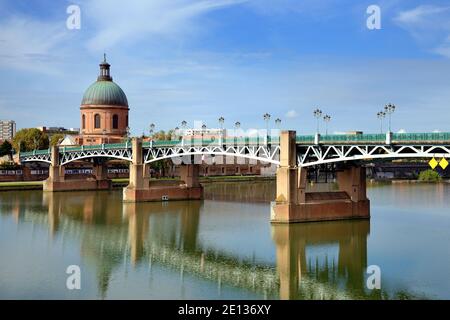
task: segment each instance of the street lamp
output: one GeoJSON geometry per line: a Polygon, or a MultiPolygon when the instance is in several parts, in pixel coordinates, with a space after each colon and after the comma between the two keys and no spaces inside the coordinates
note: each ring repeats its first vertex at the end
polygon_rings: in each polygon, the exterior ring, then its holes
{"type": "Polygon", "coordinates": [[[222,141],[224,138],[224,132],[223,128],[224,122],[225,121],[224,117],[221,116],[218,120],[220,125],[221,130],[220,134],[221,138],[222,141]]]}
{"type": "Polygon", "coordinates": [[[317,133],[319,133],[319,120],[322,116],[322,111],[319,109],[315,109],[313,112],[314,117],[316,117],[317,121],[317,133]]]}
{"type": "Polygon", "coordinates": [[[326,135],[328,135],[328,124],[331,120],[331,116],[327,115],[325,115],[323,119],[325,123],[326,127],[326,135]]]}
{"type": "Polygon", "coordinates": [[[279,119],[278,117],[275,121],[275,123],[277,127],[277,129],[280,129],[281,121],[280,117],[279,119]]]}
{"type": "Polygon", "coordinates": [[[235,135],[234,133],[235,137],[235,144],[237,141],[237,133],[240,128],[241,124],[239,121],[236,121],[235,124],[235,135]]]}
{"type": "Polygon", "coordinates": [[[202,135],[202,144],[203,146],[204,132],[205,131],[207,127],[206,124],[203,124],[201,128],[202,128],[201,137],[202,135]]]}
{"type": "Polygon", "coordinates": [[[126,128],[126,132],[127,140],[129,140],[130,134],[130,127],[127,126],[126,128]]]}
{"type": "Polygon", "coordinates": [[[263,117],[266,122],[266,135],[268,135],[269,123],[271,116],[270,114],[266,113],[263,116],[263,117]]]}
{"type": "Polygon", "coordinates": [[[106,140],[105,136],[106,138],[106,129],[103,129],[102,132],[103,135],[102,144],[104,144],[106,140]]]}
{"type": "Polygon", "coordinates": [[[182,128],[185,129],[187,125],[187,122],[183,120],[181,123],[182,128]]]}
{"type": "Polygon", "coordinates": [[[155,124],[153,123],[151,123],[149,127],[151,129],[149,130],[150,136],[153,134],[155,128],[155,124]]]}
{"type": "Polygon", "coordinates": [[[395,112],[396,106],[390,103],[386,105],[385,104],[385,109],[384,107],[385,113],[389,115],[389,132],[391,132],[391,114],[395,112]]]}
{"type": "Polygon", "coordinates": [[[381,111],[377,113],[377,117],[380,121],[380,133],[383,133],[383,121],[386,115],[386,113],[382,111],[381,111]]]}

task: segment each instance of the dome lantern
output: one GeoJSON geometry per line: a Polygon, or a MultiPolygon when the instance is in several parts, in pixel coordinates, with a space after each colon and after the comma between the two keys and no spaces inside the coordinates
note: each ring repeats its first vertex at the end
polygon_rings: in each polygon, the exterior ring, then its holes
{"type": "Polygon", "coordinates": [[[100,63],[100,74],[97,79],[99,81],[112,81],[112,77],[110,75],[110,64],[107,63],[106,58],[106,53],[104,53],[104,59],[102,63],[100,63]]]}

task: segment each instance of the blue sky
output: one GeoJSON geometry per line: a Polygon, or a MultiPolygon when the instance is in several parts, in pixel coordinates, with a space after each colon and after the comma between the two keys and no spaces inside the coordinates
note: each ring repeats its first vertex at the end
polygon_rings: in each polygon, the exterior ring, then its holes
{"type": "Polygon", "coordinates": [[[0,0],[0,118],[16,120],[18,127],[53,126],[79,127],[79,106],[84,91],[96,78],[103,52],[107,53],[113,78],[126,93],[129,101],[132,133],[141,134],[153,121],[159,129],[175,128],[184,119],[192,125],[195,120],[203,121],[210,127],[218,127],[217,120],[222,115],[228,128],[238,119],[244,128],[265,128],[262,115],[267,112],[282,119],[282,129],[296,129],[299,133],[312,133],[316,128],[312,112],[316,106],[331,115],[330,132],[358,131],[379,132],[379,124],[375,114],[388,102],[396,103],[398,109],[393,116],[393,129],[411,132],[450,130],[450,1],[380,0],[363,1],[333,0],[154,0],[143,1],[93,0],[64,1],[46,0],[0,0]],[[72,4],[80,5],[81,13],[81,30],[66,29],[66,8],[72,4]],[[381,8],[381,30],[370,30],[366,27],[367,7],[373,3],[381,8]]]}

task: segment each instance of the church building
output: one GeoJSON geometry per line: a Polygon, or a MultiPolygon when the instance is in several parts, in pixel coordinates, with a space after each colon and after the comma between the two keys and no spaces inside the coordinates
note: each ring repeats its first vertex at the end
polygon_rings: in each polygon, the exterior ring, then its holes
{"type": "Polygon", "coordinates": [[[123,90],[114,82],[110,74],[110,64],[107,63],[105,54],[104,60],[100,65],[100,73],[97,79],[85,92],[80,106],[81,120],[80,134],[77,138],[77,143],[81,145],[93,145],[105,143],[116,143],[123,142],[129,133],[129,108],[127,98],[123,90]]]}

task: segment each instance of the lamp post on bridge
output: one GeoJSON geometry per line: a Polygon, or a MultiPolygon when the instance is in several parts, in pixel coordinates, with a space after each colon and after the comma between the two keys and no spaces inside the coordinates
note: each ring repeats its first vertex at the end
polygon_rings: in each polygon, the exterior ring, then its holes
{"type": "Polygon", "coordinates": [[[221,142],[220,140],[221,144],[223,140],[225,135],[224,136],[224,131],[223,126],[224,128],[224,122],[225,120],[223,116],[222,116],[218,119],[220,126],[221,132],[220,137],[221,135],[221,142]]]}
{"type": "Polygon", "coordinates": [[[224,121],[225,121],[224,117],[221,116],[218,120],[219,124],[220,124],[220,128],[223,129],[224,121]]]}
{"type": "Polygon", "coordinates": [[[317,120],[317,132],[315,133],[319,134],[319,120],[322,116],[322,111],[318,108],[313,111],[314,118],[315,117],[317,120]]]}
{"type": "Polygon", "coordinates": [[[201,128],[202,128],[201,137],[202,135],[202,144],[203,146],[204,134],[204,133],[207,127],[206,124],[203,124],[201,128]]]}
{"type": "Polygon", "coordinates": [[[377,117],[380,121],[380,133],[383,133],[383,121],[386,115],[386,113],[382,111],[381,111],[377,113],[377,117]]]}
{"type": "Polygon", "coordinates": [[[325,123],[326,129],[326,135],[328,135],[328,124],[331,120],[331,116],[327,114],[327,115],[324,116],[323,119],[325,123]]]}
{"type": "Polygon", "coordinates": [[[391,114],[395,112],[396,106],[393,104],[390,103],[386,105],[384,109],[386,114],[388,114],[389,118],[389,132],[391,132],[391,114]]]}
{"type": "Polygon", "coordinates": [[[235,139],[235,143],[237,143],[237,138],[238,140],[237,133],[240,128],[241,124],[239,121],[236,121],[235,124],[235,135],[234,133],[235,139]]]}
{"type": "Polygon", "coordinates": [[[153,124],[152,122],[149,127],[149,136],[152,136],[154,132],[155,126],[154,122],[153,124]]]}
{"type": "Polygon", "coordinates": [[[183,131],[182,133],[183,137],[185,134],[185,130],[187,126],[187,123],[184,119],[181,123],[181,126],[183,130],[181,131],[183,131]]]}
{"type": "Polygon", "coordinates": [[[264,121],[265,119],[266,125],[266,144],[268,140],[269,130],[269,123],[271,116],[270,114],[266,113],[263,116],[264,121]]]}
{"type": "Polygon", "coordinates": [[[278,117],[275,121],[276,126],[278,130],[280,129],[281,121],[280,117],[279,119],[278,117]]]}

